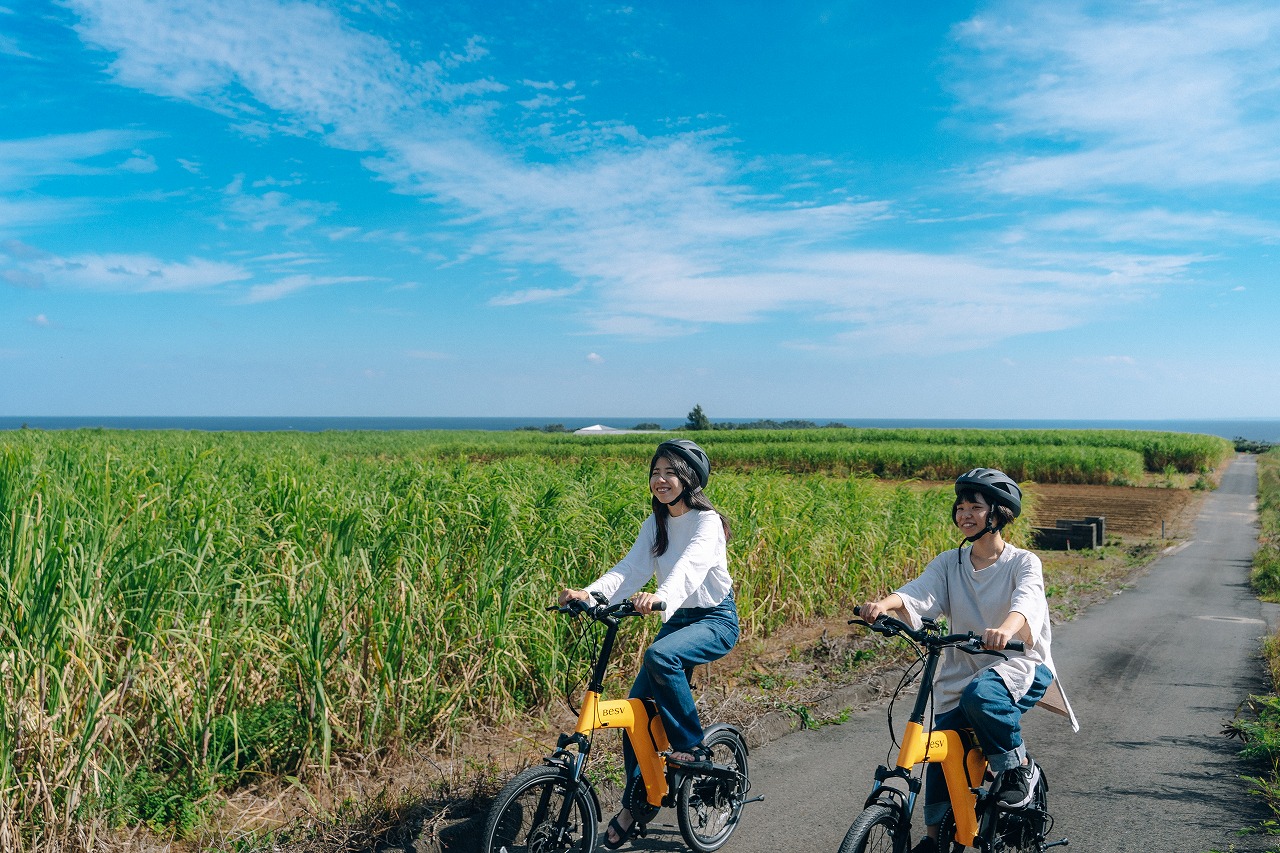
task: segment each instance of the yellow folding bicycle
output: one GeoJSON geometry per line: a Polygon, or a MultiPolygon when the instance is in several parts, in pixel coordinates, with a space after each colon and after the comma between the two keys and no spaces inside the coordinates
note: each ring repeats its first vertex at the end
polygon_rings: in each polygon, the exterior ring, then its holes
{"type": "Polygon", "coordinates": [[[573,733],[560,734],[556,749],[543,763],[525,770],[509,782],[494,801],[488,816],[481,849],[484,853],[549,853],[553,851],[592,852],[597,845],[601,809],[596,790],[584,772],[595,731],[621,729],[634,751],[651,811],[646,817],[633,812],[639,836],[660,807],[675,807],[681,835],[692,850],[707,853],[720,849],[737,827],[744,804],[764,798],[745,799],[750,786],[745,738],[737,728],[722,722],[705,728],[703,743],[710,759],[678,764],[666,762],[670,747],[656,704],[650,699],[603,700],[603,681],[622,618],[640,615],[629,600],[612,605],[598,595],[594,605],[579,601],[547,609],[569,614],[582,614],[607,626],[573,733]]]}
{"type": "MultiPolygon", "coordinates": [[[[905,729],[895,766],[878,766],[872,792],[839,848],[840,853],[907,853],[911,848],[911,820],[924,775],[911,772],[918,765],[940,762],[951,805],[939,828],[938,849],[944,853],[958,853],[968,847],[984,853],[1039,852],[1069,843],[1065,840],[1046,842],[1054,821],[1047,811],[1047,783],[1043,769],[1029,805],[1016,811],[998,806],[989,781],[988,767],[972,730],[934,730],[925,728],[925,719],[933,693],[935,672],[944,648],[953,648],[965,653],[1005,657],[1002,653],[984,648],[979,637],[972,633],[944,635],[936,622],[926,619],[918,632],[898,619],[881,615],[873,624],[860,619],[849,621],[890,637],[903,637],[913,642],[923,663],[919,691],[905,729]]],[[[1018,640],[1006,644],[1014,652],[1025,648],[1018,640]]],[[[909,679],[905,678],[894,696],[894,701],[909,679]]]]}

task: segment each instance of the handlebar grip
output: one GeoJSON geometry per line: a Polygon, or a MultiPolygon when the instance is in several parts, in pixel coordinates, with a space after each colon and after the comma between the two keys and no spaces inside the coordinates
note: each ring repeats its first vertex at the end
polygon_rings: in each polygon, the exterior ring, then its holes
{"type": "Polygon", "coordinates": [[[667,608],[667,603],[664,601],[657,601],[652,604],[651,610],[658,612],[665,611],[667,608]]]}
{"type": "Polygon", "coordinates": [[[1011,640],[1006,643],[1006,649],[1012,651],[1021,652],[1025,652],[1025,643],[1020,640],[1011,640]]]}

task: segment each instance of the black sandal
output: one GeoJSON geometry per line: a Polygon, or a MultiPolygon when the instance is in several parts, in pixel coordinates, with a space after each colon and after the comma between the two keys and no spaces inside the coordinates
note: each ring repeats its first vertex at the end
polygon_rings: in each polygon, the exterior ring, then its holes
{"type": "Polygon", "coordinates": [[[634,816],[630,825],[625,830],[618,820],[620,813],[610,820],[605,834],[600,842],[608,849],[615,850],[637,835],[644,836],[644,830],[634,816]],[[608,830],[612,830],[617,836],[618,840],[611,843],[608,836],[608,830]]]}
{"type": "Polygon", "coordinates": [[[693,760],[683,760],[677,759],[668,754],[667,761],[669,766],[695,773],[706,774],[714,769],[711,752],[703,744],[698,744],[687,751],[693,756],[693,760]]]}

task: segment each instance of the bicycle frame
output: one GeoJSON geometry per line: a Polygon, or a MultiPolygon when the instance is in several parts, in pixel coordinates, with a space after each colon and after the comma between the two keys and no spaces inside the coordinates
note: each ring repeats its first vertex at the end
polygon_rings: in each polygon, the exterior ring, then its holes
{"type": "Polygon", "coordinates": [[[575,734],[568,739],[578,742],[580,753],[584,758],[589,750],[590,736],[597,730],[622,730],[630,743],[645,784],[647,802],[656,807],[662,806],[669,792],[665,760],[662,753],[669,751],[670,747],[662,721],[651,699],[602,700],[603,682],[619,626],[619,617],[608,615],[599,618],[607,627],[599,655],[580,709],[575,734]]]}
{"type": "Polygon", "coordinates": [[[930,648],[922,677],[922,686],[904,732],[896,763],[897,770],[908,774],[916,764],[941,763],[956,826],[955,840],[967,847],[972,847],[979,828],[977,813],[977,796],[970,780],[984,778],[987,760],[966,733],[955,730],[924,730],[924,717],[932,694],[933,678],[941,652],[941,648],[930,648]]]}
{"type": "MultiPolygon", "coordinates": [[[[875,784],[866,804],[895,798],[904,823],[909,825],[922,780],[911,775],[912,769],[918,764],[941,763],[955,825],[955,841],[966,847],[974,847],[979,830],[977,787],[972,780],[983,780],[986,770],[986,760],[969,732],[957,730],[926,730],[924,723],[933,692],[934,679],[943,648],[949,645],[972,644],[976,642],[974,635],[929,635],[933,642],[922,642],[922,632],[911,631],[905,623],[890,619],[885,624],[907,630],[901,632],[927,648],[920,689],[906,726],[894,768],[883,767],[877,768],[875,784]],[[885,784],[889,779],[901,779],[907,786],[906,793],[885,784]]],[[[880,627],[857,620],[874,630],[890,633],[880,627]]],[[[1021,644],[1010,642],[1010,648],[1020,648],[1021,644]]]]}

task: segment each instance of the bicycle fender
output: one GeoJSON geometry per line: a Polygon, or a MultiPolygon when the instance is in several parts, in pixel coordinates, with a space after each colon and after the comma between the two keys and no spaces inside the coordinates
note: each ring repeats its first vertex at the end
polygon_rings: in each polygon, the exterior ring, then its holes
{"type": "Polygon", "coordinates": [[[745,752],[749,755],[749,745],[746,738],[741,729],[734,725],[728,723],[718,722],[704,729],[704,740],[708,737],[720,731],[728,731],[733,733],[741,742],[745,752]]]}

